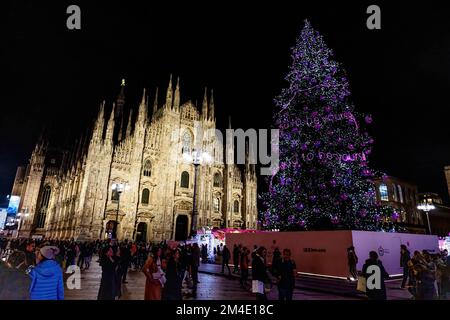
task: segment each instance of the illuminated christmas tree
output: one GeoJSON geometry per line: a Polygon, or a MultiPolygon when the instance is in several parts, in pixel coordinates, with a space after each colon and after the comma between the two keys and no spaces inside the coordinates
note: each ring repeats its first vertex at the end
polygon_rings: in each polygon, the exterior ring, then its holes
{"type": "Polygon", "coordinates": [[[262,196],[265,207],[262,219],[263,225],[269,229],[293,230],[348,229],[379,230],[383,222],[393,212],[387,207],[383,207],[376,203],[375,190],[372,180],[376,173],[368,167],[368,158],[373,140],[360,124],[359,119],[368,124],[373,121],[369,115],[356,114],[350,99],[349,85],[344,71],[340,64],[333,60],[332,50],[327,47],[321,35],[305,20],[305,25],[292,51],[292,64],[286,77],[288,85],[275,100],[276,104],[275,125],[280,131],[280,163],[278,171],[269,179],[269,191],[262,196]]]}

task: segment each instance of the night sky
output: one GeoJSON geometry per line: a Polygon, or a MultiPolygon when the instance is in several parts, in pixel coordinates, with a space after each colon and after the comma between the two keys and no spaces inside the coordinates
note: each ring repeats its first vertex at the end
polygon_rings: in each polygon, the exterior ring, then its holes
{"type": "Polygon", "coordinates": [[[11,190],[17,165],[26,164],[36,141],[44,126],[51,129],[56,144],[73,140],[91,124],[102,100],[106,100],[109,108],[118,93],[121,79],[127,79],[126,96],[127,106],[136,109],[145,86],[153,102],[155,86],[160,86],[160,102],[162,104],[170,73],[180,77],[182,102],[189,100],[201,102],[205,86],[214,89],[216,110],[219,127],[225,127],[231,115],[233,128],[271,128],[273,99],[285,84],[283,79],[290,63],[290,51],[306,17],[323,36],[347,71],[356,110],[373,114],[374,122],[369,132],[375,139],[374,151],[370,159],[372,167],[418,184],[419,190],[437,192],[449,200],[442,167],[450,164],[450,137],[448,93],[450,88],[450,22],[447,11],[436,4],[397,2],[396,6],[378,2],[338,2],[304,1],[293,7],[293,1],[243,4],[231,1],[195,1],[157,5],[150,1],[64,1],[52,2],[15,0],[2,2],[0,22],[0,105],[0,205],[11,190]],[[379,3],[382,11],[382,30],[366,29],[366,6],[379,3]],[[81,7],[81,30],[67,30],[66,25],[66,7],[74,3],[81,7]]]}

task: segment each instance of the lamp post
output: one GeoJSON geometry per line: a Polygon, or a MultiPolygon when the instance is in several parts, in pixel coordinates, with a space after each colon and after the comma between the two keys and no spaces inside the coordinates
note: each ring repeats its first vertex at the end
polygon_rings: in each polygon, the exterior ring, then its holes
{"type": "Polygon", "coordinates": [[[112,239],[117,239],[117,234],[118,220],[120,204],[120,198],[121,194],[124,190],[125,189],[125,185],[121,183],[114,183],[112,186],[112,190],[116,192],[117,196],[117,209],[116,214],[114,227],[113,228],[112,239]]]}
{"type": "Polygon", "coordinates": [[[192,154],[186,153],[183,154],[183,158],[188,162],[194,164],[194,185],[193,198],[192,219],[190,237],[194,237],[197,232],[197,218],[198,214],[196,200],[197,190],[197,186],[198,168],[201,164],[206,163],[211,163],[211,158],[209,154],[193,148],[192,154]]]}
{"type": "Polygon", "coordinates": [[[429,216],[429,211],[436,209],[434,208],[436,207],[432,204],[430,204],[426,202],[417,206],[418,209],[423,211],[426,213],[428,228],[429,234],[431,234],[431,228],[429,216]]]}

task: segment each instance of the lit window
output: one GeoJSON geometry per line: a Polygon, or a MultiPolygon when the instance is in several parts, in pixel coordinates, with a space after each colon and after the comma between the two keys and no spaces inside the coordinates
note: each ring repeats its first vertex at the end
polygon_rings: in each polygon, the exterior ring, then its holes
{"type": "Polygon", "coordinates": [[[389,200],[388,195],[388,190],[386,185],[385,184],[381,184],[379,187],[379,189],[380,197],[381,201],[387,201],[389,200]]]}

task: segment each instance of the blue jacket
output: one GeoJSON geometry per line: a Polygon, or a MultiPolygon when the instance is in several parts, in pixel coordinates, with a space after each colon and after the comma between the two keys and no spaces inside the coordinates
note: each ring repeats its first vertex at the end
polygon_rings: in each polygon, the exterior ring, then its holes
{"type": "Polygon", "coordinates": [[[63,278],[62,271],[60,265],[56,261],[52,260],[45,260],[32,269],[29,274],[31,278],[30,295],[31,300],[64,300],[64,291],[63,278]]]}

